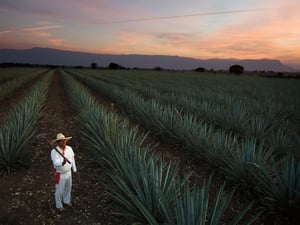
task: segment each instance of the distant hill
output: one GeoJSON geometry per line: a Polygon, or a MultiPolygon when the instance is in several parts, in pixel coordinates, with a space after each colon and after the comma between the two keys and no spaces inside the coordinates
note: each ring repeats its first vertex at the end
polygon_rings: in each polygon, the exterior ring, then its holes
{"type": "Polygon", "coordinates": [[[125,67],[134,68],[151,68],[160,67],[164,69],[187,70],[196,69],[194,68],[202,67],[208,70],[212,69],[217,70],[227,70],[231,65],[236,64],[242,65],[246,71],[261,71],[290,72],[294,72],[295,70],[288,66],[282,64],[279,60],[261,59],[256,60],[218,59],[198,59],[178,56],[156,55],[121,55],[99,54],[87,53],[46,48],[35,48],[22,50],[10,49],[0,49],[0,63],[6,62],[13,63],[45,64],[54,65],[79,66],[89,67],[94,61],[99,67],[107,67],[112,62],[119,64],[125,67]]]}

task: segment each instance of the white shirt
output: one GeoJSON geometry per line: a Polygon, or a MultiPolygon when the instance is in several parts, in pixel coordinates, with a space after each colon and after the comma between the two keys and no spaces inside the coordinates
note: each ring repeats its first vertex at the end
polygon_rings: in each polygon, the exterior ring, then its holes
{"type": "MultiPolygon", "coordinates": [[[[68,146],[67,145],[64,152],[64,156],[72,163],[70,165],[67,161],[64,166],[63,164],[62,166],[63,158],[55,149],[52,149],[51,154],[51,158],[54,167],[58,173],[63,173],[67,172],[71,170],[72,167],[73,171],[73,172],[77,172],[77,170],[75,162],[75,155],[73,151],[72,147],[68,146]]],[[[63,150],[58,146],[56,146],[56,149],[62,153],[63,153],[63,150]]]]}

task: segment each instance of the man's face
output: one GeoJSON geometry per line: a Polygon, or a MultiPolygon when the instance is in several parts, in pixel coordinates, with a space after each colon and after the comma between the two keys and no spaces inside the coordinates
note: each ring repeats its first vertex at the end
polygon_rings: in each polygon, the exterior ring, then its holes
{"type": "Polygon", "coordinates": [[[66,145],[66,140],[59,140],[58,142],[58,146],[61,147],[65,147],[66,145]]]}

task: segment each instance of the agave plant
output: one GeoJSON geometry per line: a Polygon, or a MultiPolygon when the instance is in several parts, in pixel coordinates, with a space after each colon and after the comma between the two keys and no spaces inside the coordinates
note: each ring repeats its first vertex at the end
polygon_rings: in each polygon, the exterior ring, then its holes
{"type": "Polygon", "coordinates": [[[269,132],[273,129],[272,122],[260,117],[256,116],[250,119],[248,124],[245,126],[247,127],[245,130],[245,136],[250,137],[256,138],[259,140],[261,140],[267,136],[268,136],[269,132]]]}
{"type": "Polygon", "coordinates": [[[224,127],[227,127],[227,129],[237,133],[244,134],[245,132],[245,127],[248,122],[250,117],[250,113],[248,108],[247,108],[246,104],[240,101],[237,101],[233,106],[232,104],[230,108],[229,106],[224,122],[224,127]]]}
{"type": "Polygon", "coordinates": [[[227,178],[229,180],[239,186],[243,190],[247,190],[251,189],[255,183],[255,179],[252,173],[259,173],[261,168],[267,167],[272,155],[273,151],[272,149],[265,149],[263,142],[257,143],[256,139],[251,138],[245,140],[238,149],[233,149],[225,154],[223,159],[224,163],[221,170],[227,178]]]}
{"type": "MultiPolygon", "coordinates": [[[[211,176],[209,181],[204,183],[201,187],[195,183],[191,189],[188,184],[185,184],[180,194],[176,199],[175,210],[175,222],[171,224],[184,225],[219,225],[223,223],[226,212],[229,208],[230,202],[233,196],[234,191],[227,193],[224,191],[225,183],[218,189],[216,194],[213,198],[210,194],[211,176]]],[[[236,215],[232,218],[226,223],[231,225],[238,224],[242,221],[244,225],[249,225],[256,221],[259,215],[252,216],[252,218],[248,218],[248,220],[245,220],[245,216],[248,211],[251,208],[252,204],[250,204],[244,208],[236,215]]]]}
{"type": "Polygon", "coordinates": [[[261,176],[256,175],[256,179],[259,183],[257,190],[261,195],[261,201],[265,208],[268,213],[275,217],[278,224],[287,224],[294,225],[298,224],[300,217],[299,213],[300,211],[300,162],[296,160],[293,154],[290,152],[281,160],[277,162],[274,158],[271,169],[261,168],[261,176]]]}
{"type": "Polygon", "coordinates": [[[30,161],[30,155],[29,146],[35,134],[38,125],[38,121],[40,118],[43,105],[46,98],[46,93],[48,89],[50,76],[46,76],[39,81],[30,93],[20,102],[8,113],[6,121],[0,129],[0,173],[9,173],[14,170],[20,167],[29,165],[30,161]]]}
{"type": "Polygon", "coordinates": [[[197,104],[197,108],[196,110],[198,118],[213,124],[219,125],[220,124],[219,121],[220,123],[218,112],[222,109],[217,105],[216,105],[211,102],[207,100],[203,101],[202,101],[197,104]]]}
{"type": "Polygon", "coordinates": [[[114,160],[119,160],[119,165],[114,172],[110,174],[114,184],[118,187],[117,191],[113,193],[114,198],[123,206],[118,210],[124,217],[128,219],[129,223],[134,223],[138,222],[146,224],[163,224],[166,220],[171,220],[170,215],[170,209],[169,207],[174,199],[176,179],[178,175],[178,166],[170,163],[166,163],[156,156],[152,156],[150,157],[141,152],[137,149],[131,157],[131,161],[118,157],[114,160]]]}
{"type": "Polygon", "coordinates": [[[235,136],[231,133],[227,133],[223,131],[218,130],[218,131],[213,134],[215,135],[210,135],[209,144],[207,144],[207,149],[205,152],[205,158],[209,163],[217,168],[221,168],[228,162],[224,161],[229,153],[230,155],[234,149],[237,149],[237,137],[235,136]]]}
{"type": "Polygon", "coordinates": [[[269,137],[268,139],[269,143],[268,144],[274,149],[274,153],[278,155],[286,154],[289,150],[291,148],[290,143],[289,136],[287,135],[287,131],[283,129],[278,129],[277,131],[273,131],[269,137]]]}
{"type": "Polygon", "coordinates": [[[27,166],[30,161],[30,153],[28,150],[29,141],[32,137],[32,132],[28,137],[28,133],[20,133],[18,129],[10,129],[9,127],[5,127],[0,130],[0,175],[9,174],[16,169],[23,166],[27,166]],[[18,136],[19,133],[22,136],[18,136]]]}

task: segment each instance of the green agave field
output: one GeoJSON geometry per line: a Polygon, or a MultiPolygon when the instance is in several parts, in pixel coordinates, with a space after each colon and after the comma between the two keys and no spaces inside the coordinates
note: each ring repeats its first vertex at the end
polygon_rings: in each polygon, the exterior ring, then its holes
{"type": "MultiPolygon", "coordinates": [[[[217,73],[201,73],[184,71],[116,70],[60,69],[56,71],[63,81],[64,89],[70,103],[76,112],[76,124],[86,153],[92,155],[99,167],[106,168],[105,172],[109,178],[105,182],[116,204],[116,216],[122,218],[122,224],[212,225],[217,224],[263,224],[267,220],[272,224],[298,224],[300,208],[300,151],[299,147],[300,119],[300,80],[293,79],[264,78],[256,76],[239,76],[217,73]],[[153,151],[157,144],[155,140],[180,147],[181,154],[191,156],[197,163],[193,166],[201,168],[201,164],[208,165],[222,180],[217,190],[212,190],[213,175],[193,179],[195,170],[182,172],[182,164],[175,160],[166,160],[163,153],[153,151]],[[101,96],[110,101],[109,107],[100,104],[95,95],[101,96]],[[242,203],[238,210],[232,210],[232,200],[238,198],[242,203]],[[148,136],[155,137],[152,142],[144,142],[148,136]]],[[[22,99],[9,111],[1,112],[0,131],[0,172],[4,177],[31,163],[29,149],[36,136],[39,123],[47,98],[54,71],[29,68],[23,69],[0,69],[0,104],[28,82],[33,83],[22,99]]]]}

